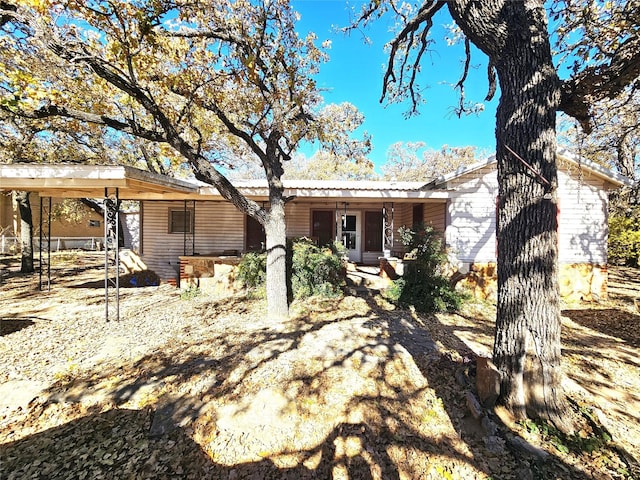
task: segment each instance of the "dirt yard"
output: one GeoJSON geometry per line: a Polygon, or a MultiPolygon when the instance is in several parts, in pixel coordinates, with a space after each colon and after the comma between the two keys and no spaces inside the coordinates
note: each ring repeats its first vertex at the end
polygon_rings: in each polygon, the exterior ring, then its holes
{"type": "Polygon", "coordinates": [[[70,253],[53,256],[51,291],[39,292],[37,276],[20,276],[18,258],[0,257],[0,478],[5,479],[330,479],[605,479],[640,478],[640,317],[632,300],[640,296],[640,271],[614,268],[610,273],[610,300],[601,304],[566,305],[563,312],[566,385],[574,405],[591,421],[590,427],[568,440],[540,424],[502,423],[499,417],[484,408],[472,415],[476,356],[490,354],[495,307],[484,303],[469,303],[459,315],[422,316],[393,308],[378,296],[367,294],[293,304],[291,321],[275,326],[264,319],[264,302],[240,297],[221,299],[183,293],[169,285],[145,286],[144,277],[122,283],[119,321],[105,322],[102,258],[93,254],[70,253]]]}

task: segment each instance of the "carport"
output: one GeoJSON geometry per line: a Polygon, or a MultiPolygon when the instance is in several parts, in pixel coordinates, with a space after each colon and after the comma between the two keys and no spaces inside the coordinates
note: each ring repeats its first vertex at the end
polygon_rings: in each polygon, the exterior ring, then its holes
{"type": "MultiPolygon", "coordinates": [[[[83,198],[102,199],[104,208],[105,306],[105,321],[119,320],[119,277],[120,273],[119,230],[119,217],[121,200],[163,200],[184,199],[193,193],[194,199],[198,192],[198,186],[190,182],[125,166],[100,165],[56,164],[2,164],[0,168],[0,191],[25,191],[36,192],[40,195],[39,260],[40,289],[50,289],[51,281],[50,259],[51,247],[49,239],[51,230],[51,198],[83,198]],[[42,247],[46,243],[47,247],[44,253],[42,247]]],[[[184,200],[186,209],[188,200],[184,200]]]]}

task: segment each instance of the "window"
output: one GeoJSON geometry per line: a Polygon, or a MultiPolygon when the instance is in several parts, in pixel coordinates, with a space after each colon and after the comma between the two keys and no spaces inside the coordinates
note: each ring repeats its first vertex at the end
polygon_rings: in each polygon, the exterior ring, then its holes
{"type": "Polygon", "coordinates": [[[383,217],[381,211],[367,211],[365,214],[365,251],[372,252],[379,252],[383,250],[382,246],[383,226],[383,217]]]}
{"type": "Polygon", "coordinates": [[[247,214],[246,219],[246,226],[245,249],[247,251],[260,251],[264,250],[266,242],[266,237],[264,229],[258,221],[247,214]]]}
{"type": "Polygon", "coordinates": [[[424,222],[424,205],[422,204],[416,204],[413,206],[412,215],[412,225],[416,225],[424,222]]]}
{"type": "Polygon", "coordinates": [[[312,212],[312,236],[317,239],[319,246],[323,246],[331,243],[334,237],[333,231],[335,222],[335,215],[333,211],[325,211],[317,210],[312,212]]]}
{"type": "Polygon", "coordinates": [[[88,225],[90,227],[100,227],[101,223],[100,220],[98,220],[90,219],[88,225]]]}
{"type": "Polygon", "coordinates": [[[193,218],[193,209],[182,209],[178,210],[169,210],[169,233],[194,233],[193,218]]]}

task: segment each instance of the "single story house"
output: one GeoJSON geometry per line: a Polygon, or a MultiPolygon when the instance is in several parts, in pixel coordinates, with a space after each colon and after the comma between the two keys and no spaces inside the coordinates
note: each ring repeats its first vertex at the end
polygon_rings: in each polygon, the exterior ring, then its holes
{"type": "MultiPolygon", "coordinates": [[[[285,209],[287,237],[307,236],[321,244],[338,238],[347,247],[350,260],[356,263],[378,265],[381,258],[402,257],[403,251],[397,232],[398,228],[422,221],[443,232],[447,248],[457,268],[468,276],[466,281],[480,295],[490,295],[494,287],[496,253],[495,222],[497,187],[496,161],[491,158],[434,180],[407,182],[379,181],[321,181],[293,180],[285,181],[285,195],[292,198],[285,209]]],[[[264,234],[260,225],[221,197],[215,188],[207,185],[155,175],[128,167],[33,165],[0,165],[0,190],[18,189],[39,191],[41,196],[94,197],[111,195],[116,188],[120,198],[140,201],[139,254],[145,264],[165,281],[178,284],[181,277],[209,275],[208,269],[218,263],[231,263],[241,253],[260,249],[264,241],[264,234]]],[[[628,179],[585,159],[580,159],[566,151],[559,151],[559,258],[562,268],[562,294],[588,298],[606,295],[608,191],[631,183],[628,179]]],[[[259,202],[268,202],[268,189],[265,180],[234,181],[240,192],[259,202]]]]}

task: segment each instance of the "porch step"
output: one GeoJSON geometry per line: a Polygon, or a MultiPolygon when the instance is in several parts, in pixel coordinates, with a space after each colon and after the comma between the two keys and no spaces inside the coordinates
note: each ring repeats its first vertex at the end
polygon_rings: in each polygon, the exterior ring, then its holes
{"type": "Polygon", "coordinates": [[[348,287],[374,289],[382,289],[388,287],[390,283],[388,279],[384,278],[379,275],[379,269],[376,267],[368,267],[358,266],[354,269],[349,269],[347,272],[347,283],[348,287]]]}

